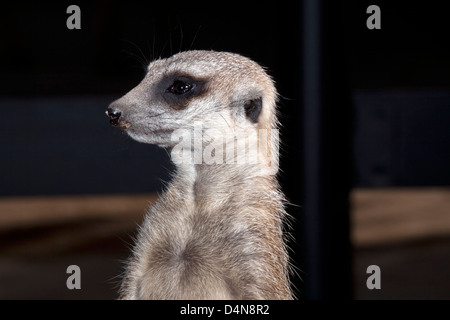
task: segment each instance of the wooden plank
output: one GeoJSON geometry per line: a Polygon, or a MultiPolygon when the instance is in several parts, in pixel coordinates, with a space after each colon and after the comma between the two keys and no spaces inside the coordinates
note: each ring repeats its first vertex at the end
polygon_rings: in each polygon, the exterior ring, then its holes
{"type": "Polygon", "coordinates": [[[354,189],[351,194],[352,212],[351,216],[352,226],[352,241],[355,246],[375,245],[435,236],[450,236],[450,188],[394,188],[390,189],[354,189]]]}
{"type": "MultiPolygon", "coordinates": [[[[450,188],[394,188],[390,189],[354,189],[351,193],[351,202],[352,206],[351,219],[352,228],[351,233],[352,241],[355,246],[378,245],[429,237],[450,235],[450,188]]],[[[93,195],[71,196],[19,197],[0,198],[0,231],[37,226],[75,220],[102,218],[113,218],[114,220],[141,221],[146,209],[152,203],[157,199],[157,195],[152,193],[135,195],[93,195]]]]}
{"type": "Polygon", "coordinates": [[[19,227],[38,224],[53,223],[63,220],[102,217],[114,217],[129,216],[142,217],[147,207],[157,199],[157,195],[152,193],[150,194],[128,195],[92,195],[70,196],[17,197],[0,198],[0,229],[19,227]]]}

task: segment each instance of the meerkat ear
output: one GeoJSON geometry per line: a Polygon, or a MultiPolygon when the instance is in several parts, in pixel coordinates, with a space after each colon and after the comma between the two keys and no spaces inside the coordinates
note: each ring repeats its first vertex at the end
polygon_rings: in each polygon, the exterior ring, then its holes
{"type": "Polygon", "coordinates": [[[244,108],[246,116],[251,122],[256,123],[258,122],[258,118],[261,112],[262,108],[262,98],[260,97],[258,98],[246,101],[245,105],[244,103],[244,108]]]}

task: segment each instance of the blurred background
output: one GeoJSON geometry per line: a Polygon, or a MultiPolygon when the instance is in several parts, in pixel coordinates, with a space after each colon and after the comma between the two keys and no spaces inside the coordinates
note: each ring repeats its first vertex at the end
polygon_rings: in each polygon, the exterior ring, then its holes
{"type": "Polygon", "coordinates": [[[280,97],[282,148],[280,182],[291,204],[287,209],[294,219],[292,225],[291,257],[298,273],[292,277],[298,299],[450,299],[450,51],[446,11],[432,2],[396,1],[304,1],[286,3],[263,1],[243,3],[230,1],[218,3],[145,1],[11,2],[3,4],[0,33],[0,299],[116,299],[124,260],[128,257],[133,236],[146,208],[156,198],[173,167],[165,151],[156,147],[137,143],[110,125],[104,113],[109,103],[137,85],[144,75],[147,62],[184,50],[195,49],[232,51],[248,56],[265,67],[276,82],[280,97]],[[81,29],[70,30],[66,27],[67,7],[75,3],[81,8],[81,29]],[[381,30],[368,30],[366,8],[374,3],[381,8],[381,30]],[[81,268],[81,290],[67,290],[67,267],[74,264],[81,268]],[[381,289],[370,290],[366,285],[369,265],[380,266],[381,289]]]}

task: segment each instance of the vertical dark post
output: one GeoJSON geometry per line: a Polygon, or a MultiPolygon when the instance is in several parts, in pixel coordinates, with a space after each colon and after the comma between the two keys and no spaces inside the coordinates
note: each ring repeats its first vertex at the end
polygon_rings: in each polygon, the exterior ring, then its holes
{"type": "Polygon", "coordinates": [[[344,37],[346,31],[342,7],[342,2],[336,2],[317,0],[303,0],[302,17],[303,21],[302,50],[302,95],[304,136],[303,143],[303,197],[303,262],[304,295],[306,299],[351,299],[351,251],[349,237],[348,195],[351,182],[350,148],[351,144],[351,107],[347,85],[347,75],[349,70],[346,66],[346,44],[344,37]]]}
{"type": "Polygon", "coordinates": [[[322,209],[321,184],[321,115],[323,110],[321,97],[322,93],[321,76],[321,55],[322,51],[321,40],[321,0],[305,0],[303,8],[303,61],[302,65],[303,77],[303,111],[304,133],[304,196],[305,258],[305,296],[310,299],[321,299],[324,286],[323,272],[324,266],[323,255],[322,230],[321,226],[323,222],[321,218],[322,209]]]}

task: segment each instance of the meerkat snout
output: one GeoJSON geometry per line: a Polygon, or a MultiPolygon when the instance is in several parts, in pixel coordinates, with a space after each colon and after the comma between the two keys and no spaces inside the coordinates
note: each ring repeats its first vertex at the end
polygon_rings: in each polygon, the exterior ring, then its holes
{"type": "Polygon", "coordinates": [[[111,119],[110,120],[111,125],[116,126],[119,124],[119,120],[121,115],[121,112],[116,110],[109,106],[106,112],[107,116],[111,119]]]}
{"type": "Polygon", "coordinates": [[[108,107],[108,108],[105,113],[109,118],[111,126],[112,125],[118,127],[122,129],[127,129],[132,125],[129,123],[125,122],[121,116],[122,116],[122,112],[118,109],[112,104],[108,107]]]}

